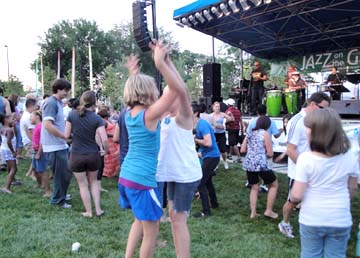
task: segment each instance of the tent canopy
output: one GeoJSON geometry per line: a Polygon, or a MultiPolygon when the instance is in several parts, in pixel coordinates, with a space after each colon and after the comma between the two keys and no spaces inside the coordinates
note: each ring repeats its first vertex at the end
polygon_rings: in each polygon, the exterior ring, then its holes
{"type": "Polygon", "coordinates": [[[174,19],[196,30],[214,37],[235,47],[239,47],[257,57],[269,59],[283,59],[296,56],[304,56],[309,54],[331,52],[349,49],[360,46],[360,0],[274,0],[270,1],[254,0],[229,0],[224,1],[200,0],[174,11],[174,19]],[[211,14],[210,21],[203,13],[211,14]],[[212,6],[216,8],[217,12],[213,12],[212,6]],[[256,1],[259,5],[255,6],[256,1]],[[249,9],[245,10],[247,5],[249,9]]]}

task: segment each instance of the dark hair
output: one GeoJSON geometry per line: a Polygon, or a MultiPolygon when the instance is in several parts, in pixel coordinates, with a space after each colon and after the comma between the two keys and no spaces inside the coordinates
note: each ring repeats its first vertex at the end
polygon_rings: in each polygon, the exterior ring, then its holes
{"type": "Polygon", "coordinates": [[[260,116],[265,115],[266,115],[266,106],[262,104],[259,104],[257,107],[256,112],[257,110],[257,112],[260,116]]]}
{"type": "Polygon", "coordinates": [[[36,105],[37,101],[35,99],[31,98],[30,98],[28,99],[27,99],[25,103],[25,107],[28,108],[36,105]]]}
{"type": "Polygon", "coordinates": [[[78,98],[71,98],[68,103],[69,107],[73,108],[71,109],[76,109],[80,104],[80,102],[78,98]]]}
{"type": "Polygon", "coordinates": [[[43,97],[43,99],[45,99],[51,96],[48,94],[44,94],[43,97]]]}
{"type": "Polygon", "coordinates": [[[311,104],[309,103],[314,102],[317,104],[319,104],[323,101],[325,101],[329,103],[329,104],[331,103],[331,99],[330,98],[326,93],[322,92],[317,92],[313,93],[307,101],[307,104],[311,104]]]}
{"type": "Polygon", "coordinates": [[[99,110],[97,114],[101,117],[104,118],[109,118],[110,116],[109,112],[107,108],[101,108],[103,109],[99,110]]]}
{"type": "Polygon", "coordinates": [[[40,121],[42,121],[42,112],[39,110],[32,112],[37,116],[39,117],[40,121]]]}
{"type": "Polygon", "coordinates": [[[287,134],[287,130],[285,125],[284,124],[284,123],[287,118],[288,122],[292,117],[294,115],[290,114],[285,114],[287,115],[284,115],[282,119],[283,123],[283,129],[286,136],[287,134]]]}
{"type": "Polygon", "coordinates": [[[85,112],[86,109],[91,107],[95,105],[96,103],[96,97],[94,92],[89,90],[83,93],[80,99],[80,107],[79,112],[78,110],[80,116],[84,116],[85,112]]]}
{"type": "Polygon", "coordinates": [[[338,70],[336,66],[331,67],[333,68],[337,71],[338,70]]]}
{"type": "Polygon", "coordinates": [[[0,95],[3,96],[4,92],[3,88],[1,86],[0,88],[0,95]]]}
{"type": "Polygon", "coordinates": [[[271,122],[270,118],[267,116],[263,115],[261,116],[257,119],[255,128],[252,129],[252,131],[255,131],[260,129],[267,130],[270,128],[271,122]]]}
{"type": "Polygon", "coordinates": [[[4,125],[4,121],[6,117],[5,114],[1,113],[0,114],[0,122],[3,126],[4,125]]]}
{"type": "MultiPolygon", "coordinates": [[[[8,96],[8,100],[11,101],[14,106],[17,106],[18,102],[18,97],[20,97],[16,94],[13,93],[8,96]]],[[[11,111],[14,112],[16,111],[11,111]]]]}
{"type": "Polygon", "coordinates": [[[350,144],[349,140],[342,127],[341,121],[340,117],[334,109],[330,108],[324,108],[322,109],[316,109],[310,112],[306,116],[304,119],[304,124],[307,128],[311,129],[310,138],[309,136],[310,149],[313,151],[319,152],[329,156],[334,156],[339,154],[346,153],[350,148],[350,144]]]}
{"type": "Polygon", "coordinates": [[[57,80],[53,81],[52,86],[52,91],[55,95],[58,91],[59,90],[63,90],[65,89],[66,91],[70,91],[71,87],[71,86],[70,82],[64,79],[60,78],[61,79],[55,79],[57,80]]]}
{"type": "MultiPolygon", "coordinates": [[[[206,104],[205,103],[201,103],[199,104],[200,112],[201,113],[205,113],[207,109],[206,104]]],[[[196,102],[195,104],[197,104],[196,102]]]]}
{"type": "Polygon", "coordinates": [[[197,113],[197,117],[199,117],[202,110],[199,104],[195,103],[192,103],[192,106],[193,114],[197,113]]]}

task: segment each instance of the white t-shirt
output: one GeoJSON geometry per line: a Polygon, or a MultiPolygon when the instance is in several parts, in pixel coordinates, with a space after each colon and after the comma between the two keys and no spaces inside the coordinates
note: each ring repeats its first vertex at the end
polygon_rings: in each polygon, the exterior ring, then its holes
{"type": "Polygon", "coordinates": [[[65,121],[66,121],[69,114],[72,110],[72,108],[70,108],[70,107],[66,105],[67,106],[63,107],[64,122],[65,121]]]}
{"type": "Polygon", "coordinates": [[[156,176],[157,182],[168,182],[189,183],[197,181],[202,178],[202,172],[200,162],[195,148],[195,144],[192,130],[186,130],[178,126],[174,117],[166,116],[161,123],[160,144],[160,149],[158,157],[158,163],[156,176]]]}
{"type": "Polygon", "coordinates": [[[25,110],[22,115],[20,121],[20,131],[22,139],[22,142],[24,146],[30,143],[31,143],[31,139],[29,139],[26,133],[25,127],[27,127],[29,129],[34,129],[35,126],[31,124],[30,120],[30,116],[31,114],[27,111],[25,110]]]}
{"type": "Polygon", "coordinates": [[[348,188],[348,181],[349,177],[359,177],[359,167],[356,156],[351,151],[332,157],[322,157],[315,155],[311,152],[305,152],[300,155],[297,160],[295,181],[306,183],[307,187],[303,198],[299,218],[299,222],[304,225],[313,226],[344,227],[348,227],[352,225],[352,219],[350,209],[350,196],[348,188]]]}
{"type": "MultiPolygon", "coordinates": [[[[287,143],[291,144],[296,145],[296,149],[299,154],[300,154],[306,151],[310,150],[305,128],[304,121],[304,119],[306,115],[306,113],[304,109],[301,110],[301,111],[292,118],[290,120],[288,123],[287,128],[287,143]]],[[[288,177],[294,180],[295,176],[296,164],[289,158],[288,159],[288,177]]]]}

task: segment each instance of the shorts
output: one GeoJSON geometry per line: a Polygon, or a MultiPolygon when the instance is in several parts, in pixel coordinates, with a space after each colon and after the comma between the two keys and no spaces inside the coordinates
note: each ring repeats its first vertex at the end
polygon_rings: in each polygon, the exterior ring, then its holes
{"type": "Polygon", "coordinates": [[[2,154],[3,157],[5,161],[9,161],[16,160],[16,157],[14,157],[10,150],[1,150],[2,154]]]}
{"type": "Polygon", "coordinates": [[[269,171],[265,171],[253,172],[247,171],[247,175],[248,183],[251,185],[258,184],[259,182],[259,177],[263,180],[266,185],[273,183],[276,179],[276,177],[273,171],[271,170],[267,170],[269,171]]]}
{"type": "Polygon", "coordinates": [[[162,210],[158,195],[158,189],[156,188],[147,189],[143,190],[139,190],[126,187],[121,184],[118,184],[118,188],[120,193],[119,203],[122,208],[130,208],[134,214],[135,218],[141,221],[159,221],[163,213],[162,210]]]}
{"type": "Polygon", "coordinates": [[[296,180],[289,177],[288,178],[288,195],[287,200],[290,201],[290,193],[292,188],[295,181],[296,180]]]}
{"type": "Polygon", "coordinates": [[[101,163],[100,154],[98,152],[94,153],[81,154],[75,153],[70,153],[69,164],[69,169],[74,173],[78,172],[97,171],[99,168],[101,163]]]}
{"type": "Polygon", "coordinates": [[[34,169],[36,173],[41,173],[45,172],[48,164],[48,162],[44,153],[41,154],[40,159],[36,160],[35,157],[36,154],[34,152],[32,159],[32,168],[34,169]]]}
{"type": "Polygon", "coordinates": [[[188,183],[168,182],[168,200],[173,202],[173,209],[177,212],[189,212],[191,208],[192,201],[196,190],[199,184],[200,184],[200,180],[194,182],[188,183]]]}
{"type": "Polygon", "coordinates": [[[223,133],[216,133],[214,134],[216,139],[216,142],[221,153],[225,153],[227,151],[226,148],[226,136],[225,132],[223,133]]]}
{"type": "Polygon", "coordinates": [[[229,146],[236,146],[240,141],[239,130],[235,129],[228,129],[228,140],[229,146]]]}

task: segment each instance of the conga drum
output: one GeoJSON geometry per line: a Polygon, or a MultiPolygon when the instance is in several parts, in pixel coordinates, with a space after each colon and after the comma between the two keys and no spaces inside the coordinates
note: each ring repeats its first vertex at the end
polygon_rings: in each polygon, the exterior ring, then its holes
{"type": "Polygon", "coordinates": [[[289,91],[285,91],[285,100],[287,109],[289,114],[295,114],[297,111],[297,107],[298,101],[297,92],[294,90],[287,90],[289,91]]]}
{"type": "Polygon", "coordinates": [[[281,94],[282,94],[280,90],[272,90],[267,92],[266,100],[267,114],[270,116],[277,117],[275,116],[280,116],[281,109],[281,105],[282,101],[281,98],[281,94]]]}

